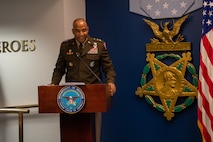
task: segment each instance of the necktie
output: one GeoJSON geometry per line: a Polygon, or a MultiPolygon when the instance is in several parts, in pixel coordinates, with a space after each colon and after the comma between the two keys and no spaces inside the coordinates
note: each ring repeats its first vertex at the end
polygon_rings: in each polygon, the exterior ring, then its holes
{"type": "Polygon", "coordinates": [[[78,51],[79,49],[79,53],[81,53],[83,48],[83,44],[81,43],[80,43],[79,47],[78,51]]]}

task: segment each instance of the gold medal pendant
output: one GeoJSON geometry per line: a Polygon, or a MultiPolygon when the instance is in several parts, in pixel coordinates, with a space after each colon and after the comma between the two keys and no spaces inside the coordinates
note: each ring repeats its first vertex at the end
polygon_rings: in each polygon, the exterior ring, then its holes
{"type": "Polygon", "coordinates": [[[174,112],[179,112],[191,105],[194,101],[195,97],[197,97],[197,93],[198,79],[194,65],[190,62],[192,59],[190,49],[191,51],[191,46],[190,42],[180,42],[184,40],[183,36],[179,34],[174,42],[173,39],[178,33],[181,25],[189,15],[186,15],[175,22],[173,26],[173,30],[169,31],[167,27],[169,23],[165,23],[162,33],[161,31],[154,31],[157,29],[158,25],[150,21],[146,22],[152,28],[155,35],[157,35],[158,39],[153,38],[150,43],[146,45],[146,61],[149,63],[144,67],[140,83],[141,86],[136,89],[135,94],[141,97],[145,97],[146,101],[155,108],[161,112],[163,112],[166,119],[170,121],[174,116],[174,112]]]}

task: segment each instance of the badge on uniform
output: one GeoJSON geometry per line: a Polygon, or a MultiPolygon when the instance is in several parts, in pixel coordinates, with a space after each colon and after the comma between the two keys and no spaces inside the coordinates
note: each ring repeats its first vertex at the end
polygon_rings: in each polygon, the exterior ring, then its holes
{"type": "Polygon", "coordinates": [[[98,54],[98,47],[96,42],[93,43],[93,48],[90,49],[87,54],[98,54]]]}
{"type": "Polygon", "coordinates": [[[73,63],[71,62],[69,62],[69,66],[72,67],[73,67],[73,63]]]}
{"type": "Polygon", "coordinates": [[[96,62],[92,61],[90,63],[90,67],[94,67],[95,63],[96,62]]]}
{"type": "Polygon", "coordinates": [[[73,53],[71,49],[70,48],[66,54],[68,55],[72,55],[73,53]]]}

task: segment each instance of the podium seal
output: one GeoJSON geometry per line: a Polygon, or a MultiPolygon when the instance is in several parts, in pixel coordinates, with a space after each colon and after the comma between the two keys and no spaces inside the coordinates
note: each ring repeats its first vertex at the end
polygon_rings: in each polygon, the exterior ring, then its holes
{"type": "Polygon", "coordinates": [[[81,90],[82,89],[76,86],[65,86],[67,87],[63,87],[59,92],[57,98],[57,102],[59,107],[62,111],[66,113],[73,114],[78,112],[84,107],[85,101],[85,97],[84,92],[81,90]]]}

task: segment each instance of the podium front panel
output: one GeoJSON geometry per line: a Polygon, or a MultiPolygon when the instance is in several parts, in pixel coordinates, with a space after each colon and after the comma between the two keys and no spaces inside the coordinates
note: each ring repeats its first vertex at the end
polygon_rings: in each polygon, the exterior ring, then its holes
{"type": "MultiPolygon", "coordinates": [[[[77,87],[81,88],[84,93],[85,97],[85,104],[81,111],[78,113],[86,113],[103,112],[107,112],[111,105],[111,98],[109,94],[108,92],[107,94],[107,89],[105,84],[87,84],[85,85],[80,85],[77,87]]],[[[58,94],[63,87],[67,87],[65,86],[60,86],[54,85],[56,86],[38,86],[38,99],[39,109],[39,113],[64,113],[60,108],[58,105],[57,100],[57,98],[58,94]]]]}

